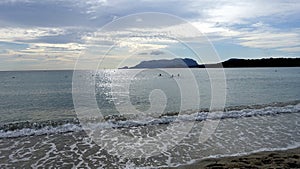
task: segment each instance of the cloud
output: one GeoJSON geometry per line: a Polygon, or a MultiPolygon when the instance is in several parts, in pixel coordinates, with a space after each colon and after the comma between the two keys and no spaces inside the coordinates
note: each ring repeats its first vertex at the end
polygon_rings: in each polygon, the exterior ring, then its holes
{"type": "Polygon", "coordinates": [[[148,53],[146,52],[142,52],[138,53],[138,55],[148,55],[148,53]]]}
{"type": "Polygon", "coordinates": [[[0,56],[6,56],[8,55],[12,57],[12,60],[18,61],[29,60],[38,60],[42,58],[46,59],[50,57],[53,59],[62,60],[60,61],[67,60],[71,57],[76,58],[81,52],[85,48],[84,44],[80,43],[80,39],[77,35],[72,38],[65,38],[70,36],[71,33],[67,29],[61,28],[37,27],[26,28],[24,27],[6,27],[0,28],[0,32],[1,40],[5,41],[0,43],[0,48],[7,49],[0,53],[0,56]],[[36,56],[36,59],[32,58],[36,56]],[[61,59],[65,57],[67,59],[61,59]],[[18,58],[21,56],[23,58],[18,58]]]}
{"type": "Polygon", "coordinates": [[[133,3],[127,0],[114,1],[100,0],[45,0],[41,1],[33,0],[1,0],[0,5],[0,51],[1,61],[10,56],[12,60],[18,61],[27,60],[35,60],[45,64],[49,61],[56,61],[61,63],[73,61],[83,51],[88,50],[90,60],[97,60],[98,56],[104,54],[110,47],[114,46],[114,50],[109,55],[110,59],[117,59],[133,52],[143,55],[164,55],[158,51],[178,47],[180,41],[200,44],[202,42],[207,42],[202,33],[215,45],[219,43],[239,46],[240,48],[263,49],[270,49],[276,55],[287,53],[293,56],[299,56],[300,32],[299,26],[300,4],[298,0],[275,1],[269,0],[255,0],[251,1],[245,0],[234,2],[227,0],[189,0],[185,1],[169,0],[164,1],[148,0],[137,1],[133,3]],[[159,12],[179,16],[178,20],[166,19],[152,13],[148,17],[136,19],[137,24],[131,25],[128,20],[115,22],[107,24],[121,17],[140,12],[159,12]],[[197,29],[193,28],[191,24],[197,29]]]}
{"type": "Polygon", "coordinates": [[[153,51],[149,52],[151,53],[145,52],[141,52],[137,54],[142,56],[146,55],[157,55],[155,56],[160,55],[166,54],[165,53],[165,52],[157,50],[153,51]]]}
{"type": "Polygon", "coordinates": [[[293,46],[300,44],[300,37],[298,33],[292,32],[260,32],[255,31],[251,32],[248,32],[245,34],[239,37],[240,43],[242,46],[258,48],[279,48],[293,46]]]}
{"type": "Polygon", "coordinates": [[[295,53],[299,53],[300,51],[300,46],[297,46],[293,47],[289,47],[277,49],[280,51],[287,52],[295,53]]]}
{"type": "Polygon", "coordinates": [[[119,18],[128,15],[143,12],[153,12],[166,13],[180,17],[191,21],[200,19],[202,22],[217,23],[229,25],[245,23],[251,23],[251,19],[265,19],[275,21],[287,19],[291,15],[295,15],[299,14],[300,2],[297,0],[275,1],[271,0],[255,0],[251,1],[245,0],[241,0],[237,2],[233,2],[229,0],[193,0],[181,1],[167,0],[163,1],[149,0],[136,1],[134,4],[127,0],[112,1],[102,0],[59,0],[55,1],[51,0],[45,0],[41,1],[33,0],[4,0],[0,2],[0,17],[2,21],[13,24],[15,23],[28,26],[52,27],[63,26],[97,27],[98,28],[114,20],[114,18],[119,18]]]}
{"type": "Polygon", "coordinates": [[[63,35],[65,30],[61,28],[57,28],[39,27],[15,27],[3,27],[1,28],[0,29],[0,36],[2,41],[10,42],[27,41],[31,40],[35,40],[38,38],[48,36],[58,36],[63,35]]]}
{"type": "Polygon", "coordinates": [[[251,22],[250,20],[254,18],[258,18],[263,19],[263,17],[271,16],[275,20],[276,17],[285,18],[292,14],[299,14],[300,3],[296,0],[279,1],[265,0],[264,1],[258,0],[249,1],[245,0],[237,1],[239,2],[225,1],[224,0],[219,3],[215,2],[211,2],[215,6],[208,8],[205,12],[207,16],[207,20],[212,22],[216,22],[225,23],[230,25],[235,24],[242,24],[251,22]]]}
{"type": "Polygon", "coordinates": [[[151,51],[150,55],[161,55],[165,53],[162,51],[151,51]]]}
{"type": "Polygon", "coordinates": [[[273,49],[279,51],[292,52],[296,52],[296,49],[284,50],[283,48],[291,47],[296,46],[300,43],[300,28],[281,29],[273,27],[260,21],[261,22],[256,22],[252,24],[241,27],[232,27],[230,26],[224,27],[209,23],[193,22],[192,24],[195,26],[207,36],[209,40],[213,42],[220,41],[227,44],[229,40],[229,42],[238,45],[251,48],[266,49],[273,49]]]}
{"type": "Polygon", "coordinates": [[[20,1],[5,3],[2,2],[0,5],[0,19],[6,22],[11,25],[17,24],[24,26],[50,27],[67,26],[74,26],[86,24],[89,24],[89,16],[84,13],[82,13],[82,9],[78,8],[68,1],[58,1],[48,0],[40,1],[33,0],[29,1],[20,1]]]}

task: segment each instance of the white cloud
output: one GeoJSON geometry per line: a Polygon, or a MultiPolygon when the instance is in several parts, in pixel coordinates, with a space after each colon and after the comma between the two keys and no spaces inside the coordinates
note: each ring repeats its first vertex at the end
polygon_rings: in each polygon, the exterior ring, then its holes
{"type": "Polygon", "coordinates": [[[0,3],[0,4],[11,3],[17,3],[21,2],[26,3],[33,1],[31,0],[1,0],[0,3]]]}
{"type": "Polygon", "coordinates": [[[300,44],[300,38],[299,33],[291,32],[260,32],[255,31],[251,32],[245,32],[242,36],[238,38],[241,42],[240,43],[241,45],[249,47],[262,48],[276,48],[294,46],[300,44]]]}
{"type": "MultiPolygon", "coordinates": [[[[38,39],[43,37],[52,36],[60,36],[65,34],[66,30],[64,28],[30,27],[32,28],[8,27],[0,28],[0,33],[1,41],[6,42],[12,42],[18,44],[23,44],[29,46],[24,49],[6,49],[6,52],[1,53],[0,55],[3,59],[4,56],[11,56],[10,61],[34,61],[49,60],[66,61],[70,61],[70,60],[74,61],[74,58],[78,57],[83,49],[85,49],[84,45],[76,43],[40,43],[38,39]]],[[[14,44],[10,44],[13,48],[14,44]]]]}
{"type": "Polygon", "coordinates": [[[294,53],[300,52],[300,46],[295,46],[297,47],[289,47],[277,49],[280,51],[294,53]]]}
{"type": "Polygon", "coordinates": [[[292,46],[297,46],[300,42],[300,28],[288,29],[282,29],[274,28],[269,25],[262,22],[258,22],[254,24],[250,25],[246,28],[238,28],[232,27],[226,26],[228,27],[220,26],[212,23],[208,23],[197,21],[199,22],[193,22],[193,26],[194,25],[207,36],[211,41],[215,41],[224,40],[221,42],[226,43],[226,40],[229,40],[235,44],[247,47],[253,48],[270,49],[274,49],[279,51],[290,52],[294,52],[299,51],[295,48],[292,46]],[[289,49],[287,47],[293,47],[289,49]]]}
{"type": "Polygon", "coordinates": [[[54,28],[36,27],[29,28],[11,27],[3,27],[5,28],[0,28],[0,33],[1,41],[12,42],[14,42],[23,41],[36,39],[40,37],[47,36],[54,36],[61,35],[65,33],[65,30],[61,28],[54,28]]]}
{"type": "Polygon", "coordinates": [[[300,5],[299,1],[295,0],[278,1],[268,0],[254,0],[250,1],[246,0],[234,1],[225,0],[221,1],[216,1],[210,2],[215,5],[203,12],[208,16],[206,21],[215,22],[219,22],[229,24],[248,23],[249,19],[270,16],[285,17],[291,14],[295,13],[299,13],[300,5]]]}

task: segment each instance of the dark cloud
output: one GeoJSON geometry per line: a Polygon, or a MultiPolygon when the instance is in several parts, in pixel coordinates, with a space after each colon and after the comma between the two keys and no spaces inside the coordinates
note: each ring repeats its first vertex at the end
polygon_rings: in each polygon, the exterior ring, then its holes
{"type": "Polygon", "coordinates": [[[154,51],[149,52],[151,53],[145,52],[138,53],[138,55],[161,55],[165,53],[162,51],[156,50],[154,51]]]}
{"type": "Polygon", "coordinates": [[[92,27],[100,27],[111,21],[116,17],[120,17],[141,12],[160,12],[167,13],[186,18],[194,18],[199,16],[198,12],[193,11],[189,8],[184,8],[184,6],[188,6],[188,3],[184,2],[171,3],[168,1],[159,2],[155,1],[147,1],[131,3],[126,0],[116,1],[108,1],[106,5],[104,5],[96,1],[92,1],[92,3],[76,0],[45,0],[39,1],[35,1],[23,2],[18,1],[14,3],[0,3],[0,18],[1,24],[10,23],[8,24],[14,25],[52,27],[66,26],[85,27],[83,26],[92,27]]]}
{"type": "Polygon", "coordinates": [[[152,55],[161,55],[165,53],[161,51],[160,51],[153,51],[149,54],[152,55]]]}
{"type": "Polygon", "coordinates": [[[140,52],[142,53],[138,53],[138,55],[148,55],[148,53],[146,52],[140,52]]]}
{"type": "Polygon", "coordinates": [[[25,2],[11,3],[4,3],[0,4],[0,20],[4,21],[12,25],[27,26],[55,27],[64,26],[81,26],[89,24],[89,15],[86,14],[84,10],[79,8],[75,6],[71,6],[70,3],[66,3],[57,1],[50,1],[44,0],[46,1],[25,2]]]}

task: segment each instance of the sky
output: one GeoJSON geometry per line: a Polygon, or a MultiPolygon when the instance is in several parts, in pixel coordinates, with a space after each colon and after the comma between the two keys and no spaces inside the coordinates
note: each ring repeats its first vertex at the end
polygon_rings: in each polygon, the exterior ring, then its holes
{"type": "Polygon", "coordinates": [[[237,1],[227,0],[166,0],[162,1],[150,0],[133,1],[125,0],[112,1],[102,0],[0,0],[0,70],[26,70],[49,69],[69,69],[80,68],[84,69],[105,68],[115,68],[127,65],[132,66],[143,60],[159,59],[179,57],[186,57],[193,58],[200,63],[208,63],[222,61],[232,58],[243,58],[247,59],[277,57],[300,57],[300,0],[241,0],[237,1]]]}

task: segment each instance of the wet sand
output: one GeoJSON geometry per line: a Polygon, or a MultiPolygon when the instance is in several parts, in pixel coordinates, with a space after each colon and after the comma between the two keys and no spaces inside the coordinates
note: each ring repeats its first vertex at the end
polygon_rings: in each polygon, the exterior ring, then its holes
{"type": "Polygon", "coordinates": [[[300,169],[300,148],[296,148],[296,149],[285,150],[283,151],[279,151],[261,152],[243,156],[228,157],[220,158],[214,158],[202,160],[190,165],[186,165],[178,167],[176,168],[185,169],[203,169],[201,168],[208,169],[249,169],[247,168],[256,169],[265,168],[280,169],[284,168],[288,169],[293,168],[300,169]]]}

